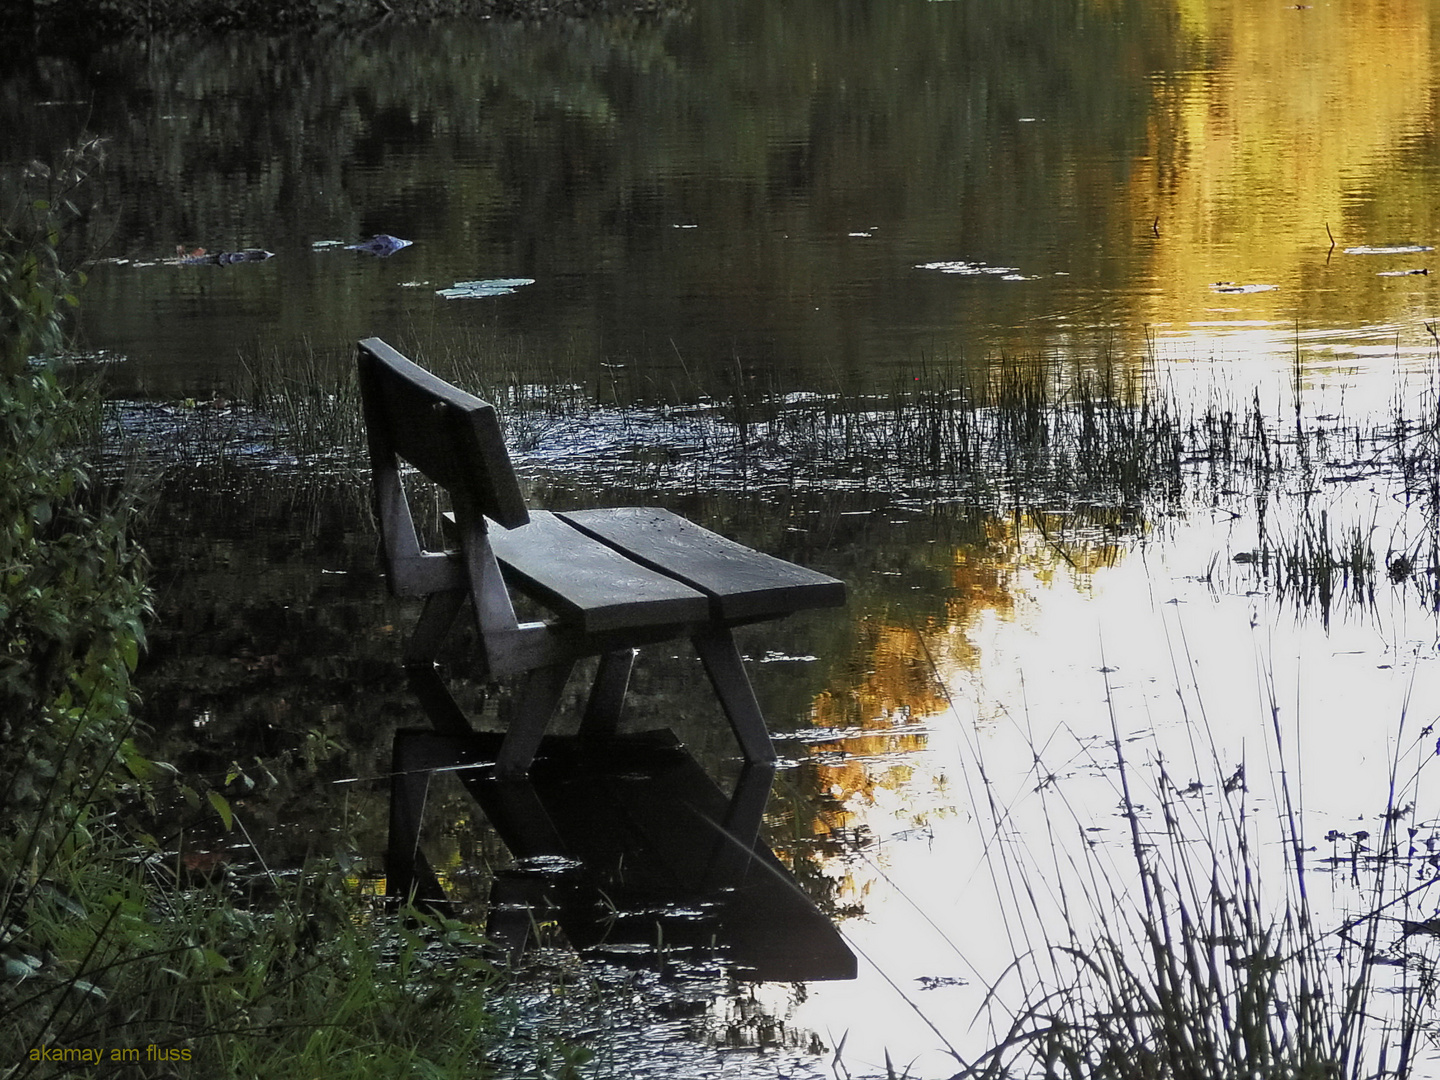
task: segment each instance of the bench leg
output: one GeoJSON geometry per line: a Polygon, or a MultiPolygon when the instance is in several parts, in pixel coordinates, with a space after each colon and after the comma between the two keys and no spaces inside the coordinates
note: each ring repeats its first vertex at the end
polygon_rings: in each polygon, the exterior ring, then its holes
{"type": "Polygon", "coordinates": [[[393,745],[388,836],[386,858],[387,895],[420,904],[445,902],[445,895],[418,845],[432,770],[449,764],[459,755],[453,740],[427,732],[407,730],[396,732],[393,745]]]}
{"type": "Polygon", "coordinates": [[[617,732],[637,649],[630,648],[607,653],[602,656],[580,726],[581,735],[590,738],[612,738],[617,732]]]}
{"type": "Polygon", "coordinates": [[[461,589],[446,592],[432,593],[426,597],[422,612],[406,644],[403,663],[407,666],[431,663],[449,634],[461,608],[467,599],[467,593],[461,589]]]}
{"type": "Polygon", "coordinates": [[[514,709],[512,718],[497,757],[496,777],[503,780],[520,779],[526,775],[574,666],[574,660],[533,670],[527,678],[514,709]]]}
{"type": "Polygon", "coordinates": [[[420,702],[422,710],[438,732],[445,735],[458,736],[473,734],[473,728],[451,694],[433,663],[407,665],[405,669],[409,686],[420,702]]]}
{"type": "Polygon", "coordinates": [[[751,763],[774,763],[777,759],[765,722],[729,628],[721,626],[709,628],[691,638],[700,657],[747,761],[751,763]]]}
{"type": "Polygon", "coordinates": [[[720,833],[710,859],[706,879],[706,889],[736,886],[743,880],[755,855],[764,813],[770,797],[776,770],[772,764],[745,764],[733,792],[723,822],[717,823],[720,833]]]}

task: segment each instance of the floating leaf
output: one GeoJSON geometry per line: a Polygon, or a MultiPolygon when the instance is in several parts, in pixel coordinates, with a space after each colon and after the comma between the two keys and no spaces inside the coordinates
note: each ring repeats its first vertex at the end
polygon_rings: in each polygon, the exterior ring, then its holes
{"type": "Polygon", "coordinates": [[[1018,268],[990,266],[986,264],[961,260],[943,261],[915,265],[917,269],[936,271],[943,273],[972,276],[987,275],[1015,275],[1019,273],[1018,268]]]}
{"type": "Polygon", "coordinates": [[[1215,282],[1211,287],[1214,292],[1227,294],[1238,293],[1252,293],[1277,290],[1278,286],[1271,284],[1240,284],[1232,282],[1215,282]]]}
{"type": "Polygon", "coordinates": [[[1363,245],[1344,249],[1345,254],[1383,255],[1390,254],[1408,254],[1429,251],[1434,248],[1427,245],[1410,245],[1370,246],[1363,245]]]}
{"type": "Polygon", "coordinates": [[[510,278],[508,279],[492,279],[458,282],[450,288],[437,290],[437,295],[447,299],[491,297],[511,294],[521,287],[535,283],[533,278],[510,278]]]}
{"type": "Polygon", "coordinates": [[[398,251],[411,246],[414,242],[383,233],[376,235],[361,243],[345,245],[345,250],[359,251],[383,258],[392,255],[398,251]]]}

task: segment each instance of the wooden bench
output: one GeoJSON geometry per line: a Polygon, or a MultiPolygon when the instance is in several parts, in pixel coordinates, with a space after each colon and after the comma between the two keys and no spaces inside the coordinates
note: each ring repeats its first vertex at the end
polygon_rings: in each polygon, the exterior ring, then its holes
{"type": "Polygon", "coordinates": [[[528,510],[513,470],[494,407],[441,380],[375,337],[359,342],[357,363],[388,585],[395,595],[426,598],[406,648],[404,662],[431,722],[443,733],[462,734],[473,730],[435,672],[435,657],[465,608],[472,611],[479,634],[482,678],[524,677],[495,765],[498,778],[525,776],[576,662],[586,656],[602,657],[579,728],[583,736],[601,738],[616,732],[637,648],[668,640],[691,639],[748,762],[774,763],[775,752],[731,632],[734,626],[845,603],[843,582],[752,550],[662,509],[636,507],[556,513],[528,510]],[[447,492],[451,503],[444,550],[427,550],[418,536],[401,478],[402,460],[447,492]],[[530,597],[550,614],[543,621],[518,621],[509,589],[530,597]]]}

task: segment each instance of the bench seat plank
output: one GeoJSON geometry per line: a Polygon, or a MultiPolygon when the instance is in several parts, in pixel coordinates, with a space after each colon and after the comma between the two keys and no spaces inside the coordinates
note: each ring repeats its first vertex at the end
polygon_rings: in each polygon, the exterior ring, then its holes
{"type": "Polygon", "coordinates": [[[647,567],[681,580],[710,597],[712,617],[727,622],[773,618],[806,609],[844,605],[846,585],[837,579],[748,548],[663,509],[630,507],[626,508],[565,512],[557,515],[591,536],[609,545],[647,567]]]}
{"type": "Polygon", "coordinates": [[[628,628],[706,622],[710,617],[710,601],[700,592],[671,577],[639,564],[546,511],[530,511],[530,523],[511,530],[493,524],[488,534],[492,548],[508,581],[557,614],[563,624],[591,633],[628,628]]]}

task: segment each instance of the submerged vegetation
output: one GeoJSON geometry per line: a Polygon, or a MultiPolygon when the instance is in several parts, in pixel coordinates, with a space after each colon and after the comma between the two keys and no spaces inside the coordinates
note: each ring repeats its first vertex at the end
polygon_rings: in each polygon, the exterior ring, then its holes
{"type": "MultiPolygon", "coordinates": [[[[1392,416],[1378,424],[1341,415],[1307,416],[1264,404],[1258,392],[1241,401],[1215,391],[1186,401],[1153,370],[1107,361],[1076,371],[1047,360],[1002,360],[975,376],[932,363],[900,375],[891,394],[792,393],[753,387],[714,398],[699,389],[694,404],[646,404],[603,377],[598,381],[559,366],[537,375],[536,360],[473,343],[417,357],[442,375],[497,405],[513,453],[533,473],[580,471],[590,480],[633,490],[781,492],[866,491],[901,503],[966,505],[1065,521],[1065,543],[1142,537],[1195,508],[1255,521],[1254,542],[1229,553],[1227,574],[1244,574],[1326,619],[1337,605],[1370,605],[1382,584],[1414,588],[1432,608],[1440,602],[1440,407],[1433,391],[1422,396],[1420,416],[1398,395],[1392,416]],[[1403,512],[1382,519],[1370,502],[1344,497],[1363,483],[1389,492],[1403,512]]],[[[231,421],[263,426],[269,454],[313,465],[359,463],[362,441],[351,357],[307,351],[256,358],[231,421]]]]}

